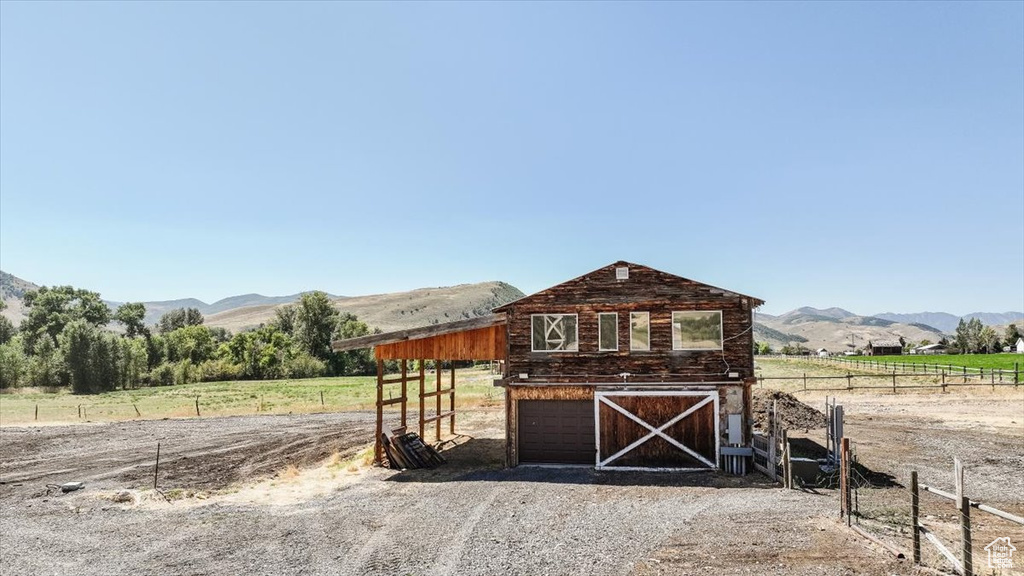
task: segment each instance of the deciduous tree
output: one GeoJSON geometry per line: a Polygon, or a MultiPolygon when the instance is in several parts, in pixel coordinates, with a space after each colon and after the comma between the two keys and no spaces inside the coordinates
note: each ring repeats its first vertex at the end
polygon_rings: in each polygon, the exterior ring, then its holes
{"type": "Polygon", "coordinates": [[[24,335],[23,343],[25,351],[30,354],[39,338],[46,336],[50,338],[56,343],[58,336],[69,323],[80,320],[90,326],[95,327],[106,324],[111,320],[111,310],[101,299],[99,293],[67,286],[60,286],[52,288],[42,287],[35,291],[25,292],[24,301],[30,310],[28,316],[21,325],[21,330],[24,335]]]}
{"type": "Polygon", "coordinates": [[[144,304],[140,303],[125,303],[118,307],[114,314],[114,318],[123,325],[126,331],[126,336],[132,338],[145,335],[147,331],[144,320],[146,310],[144,304]]]}

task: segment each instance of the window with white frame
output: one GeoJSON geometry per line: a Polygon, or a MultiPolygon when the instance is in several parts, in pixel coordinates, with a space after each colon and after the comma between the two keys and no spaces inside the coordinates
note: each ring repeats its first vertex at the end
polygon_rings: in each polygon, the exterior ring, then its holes
{"type": "Polygon", "coordinates": [[[672,313],[672,330],[673,350],[721,350],[723,345],[722,330],[722,311],[677,311],[672,313]]]}
{"type": "Polygon", "coordinates": [[[532,351],[536,352],[559,351],[578,351],[578,327],[576,314],[539,314],[531,316],[532,328],[532,351]]]}
{"type": "Polygon", "coordinates": [[[599,351],[618,351],[618,313],[598,313],[598,341],[599,339],[598,347],[599,351]]]}
{"type": "Polygon", "coordinates": [[[649,312],[630,312],[630,350],[635,351],[646,351],[650,350],[650,317],[649,312]]]}

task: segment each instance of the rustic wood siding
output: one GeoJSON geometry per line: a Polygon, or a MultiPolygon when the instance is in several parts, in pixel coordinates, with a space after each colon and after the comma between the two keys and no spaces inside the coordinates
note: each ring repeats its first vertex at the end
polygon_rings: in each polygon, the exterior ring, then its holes
{"type": "MultiPolygon", "coordinates": [[[[717,461],[716,446],[715,410],[713,404],[707,404],[682,420],[666,429],[664,433],[713,462],[717,461]]],[[[618,467],[704,468],[708,466],[687,454],[660,437],[655,437],[609,464],[618,467]]],[[[657,427],[705,399],[705,397],[681,396],[664,397],[638,396],[616,396],[608,399],[645,421],[657,427]]],[[[601,403],[599,413],[601,428],[601,458],[607,458],[648,434],[649,430],[608,406],[601,403]]]]}
{"type": "Polygon", "coordinates": [[[556,382],[621,382],[620,373],[630,373],[629,382],[691,381],[695,382],[721,380],[731,371],[743,378],[753,376],[753,357],[752,308],[757,303],[750,298],[641,266],[630,265],[630,279],[622,281],[615,280],[615,264],[502,307],[507,315],[508,343],[508,376],[513,382],[522,374],[528,374],[528,380],[556,382]],[[672,311],[722,311],[723,350],[693,351],[672,351],[672,311]],[[533,352],[531,348],[532,314],[578,314],[578,352],[533,352]],[[630,327],[629,312],[650,312],[651,351],[631,351],[629,347],[630,327]],[[602,352],[598,350],[598,314],[602,312],[618,312],[619,352],[602,352]]]}
{"type": "Polygon", "coordinates": [[[376,359],[429,359],[452,360],[504,360],[506,352],[506,328],[503,324],[488,327],[385,344],[375,346],[376,359]]]}

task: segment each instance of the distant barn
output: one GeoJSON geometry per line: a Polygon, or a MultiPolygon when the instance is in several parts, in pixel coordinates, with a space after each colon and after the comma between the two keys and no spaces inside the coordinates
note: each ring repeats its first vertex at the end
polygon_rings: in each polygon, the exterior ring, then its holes
{"type": "Polygon", "coordinates": [[[897,355],[902,355],[903,351],[903,342],[900,340],[877,340],[873,341],[869,341],[865,350],[865,355],[874,356],[897,355]]]}

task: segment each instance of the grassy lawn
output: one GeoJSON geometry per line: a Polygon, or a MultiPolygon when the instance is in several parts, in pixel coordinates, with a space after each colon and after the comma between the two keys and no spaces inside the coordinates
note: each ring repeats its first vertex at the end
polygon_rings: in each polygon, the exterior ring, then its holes
{"type": "Polygon", "coordinates": [[[860,356],[844,357],[851,360],[872,361],[892,363],[947,365],[974,368],[1013,370],[1015,361],[1024,369],[1024,354],[1007,353],[999,354],[974,354],[952,355],[912,355],[890,356],[860,356]]]}
{"type": "MultiPolygon", "coordinates": [[[[38,405],[39,422],[117,421],[139,418],[136,408],[143,419],[195,417],[195,402],[198,395],[202,416],[216,416],[261,413],[303,413],[366,409],[372,409],[375,401],[375,377],[339,377],[292,380],[214,382],[110,392],[93,395],[73,395],[69,391],[47,392],[29,389],[17,389],[0,394],[0,425],[33,423],[38,405]],[[79,419],[79,405],[84,411],[83,417],[79,419]]],[[[492,377],[486,368],[456,370],[457,406],[502,405],[504,391],[492,385],[492,377]]],[[[408,391],[410,411],[418,408],[415,384],[408,391]]],[[[394,396],[400,395],[400,385],[385,385],[385,396],[390,390],[394,396]]],[[[435,386],[436,374],[427,372],[427,390],[435,386]]],[[[451,373],[444,372],[441,388],[448,388],[451,373]]],[[[443,397],[444,406],[449,401],[443,397]]]]}

